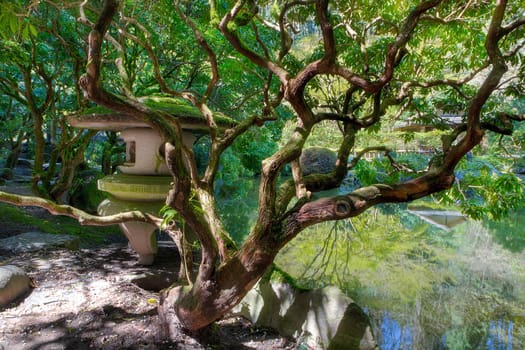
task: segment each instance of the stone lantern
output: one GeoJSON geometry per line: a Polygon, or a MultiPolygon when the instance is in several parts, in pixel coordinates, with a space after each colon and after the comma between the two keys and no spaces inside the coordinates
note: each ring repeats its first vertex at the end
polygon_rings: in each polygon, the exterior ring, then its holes
{"type": "MultiPolygon", "coordinates": [[[[142,121],[128,115],[119,114],[99,106],[81,113],[69,116],[68,120],[71,126],[79,128],[112,131],[118,131],[126,144],[126,160],[124,164],[118,167],[118,172],[98,180],[98,189],[109,194],[108,198],[101,202],[97,210],[100,215],[111,215],[132,210],[138,210],[156,215],[165,203],[166,196],[172,179],[163,158],[159,153],[163,140],[158,132],[142,121]]],[[[146,97],[141,101],[150,107],[162,110],[177,118],[183,130],[183,141],[190,149],[198,136],[207,133],[207,124],[197,109],[179,100],[165,97],[146,97]]],[[[145,265],[152,264],[157,250],[157,245],[154,233],[157,226],[148,223],[131,221],[119,224],[122,231],[128,239],[131,246],[139,255],[139,263],[145,265]]],[[[223,116],[218,116],[218,121],[221,126],[231,125],[233,121],[223,116]]]]}

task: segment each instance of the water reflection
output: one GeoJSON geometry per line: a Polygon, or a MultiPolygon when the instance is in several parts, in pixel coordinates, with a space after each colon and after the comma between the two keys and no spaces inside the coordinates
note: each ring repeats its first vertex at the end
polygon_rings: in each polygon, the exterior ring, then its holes
{"type": "MultiPolygon", "coordinates": [[[[319,287],[336,284],[365,309],[371,318],[376,338],[383,350],[412,349],[525,349],[525,207],[503,222],[469,222],[447,231],[434,227],[406,211],[406,207],[390,205],[373,209],[352,220],[317,225],[302,233],[281,251],[276,260],[278,265],[293,276],[303,287],[319,287]]],[[[220,205],[228,227],[238,241],[242,240],[255,220],[256,186],[252,186],[243,195],[243,200],[229,198],[220,205]],[[253,190],[254,195],[246,195],[253,190]]]]}
{"type": "Polygon", "coordinates": [[[512,345],[515,338],[514,322],[510,320],[499,320],[491,321],[485,325],[486,329],[486,336],[473,341],[466,338],[460,329],[450,330],[441,336],[434,339],[427,339],[427,341],[415,340],[417,336],[413,326],[399,322],[393,318],[391,314],[387,312],[382,312],[382,314],[378,319],[378,324],[375,325],[377,331],[375,335],[383,350],[416,349],[432,349],[436,350],[455,349],[471,349],[504,350],[523,349],[523,342],[518,340],[516,346],[512,345]]]}
{"type": "MultiPolygon", "coordinates": [[[[525,300],[525,254],[511,252],[495,240],[496,234],[489,229],[487,224],[472,222],[449,231],[438,230],[406,216],[404,212],[385,215],[378,211],[372,211],[366,216],[353,220],[352,225],[338,224],[317,228],[298,237],[278,258],[278,264],[306,285],[337,284],[362,306],[366,307],[371,318],[376,338],[383,349],[525,349],[525,324],[523,320],[525,300]],[[330,253],[320,255],[329,258],[312,261],[320,253],[313,254],[313,247],[333,247],[337,247],[330,253]],[[331,239],[338,241],[332,245],[331,239]]],[[[512,236],[512,232],[507,229],[506,234],[512,236]]]]}
{"type": "Polygon", "coordinates": [[[512,350],[513,346],[512,344],[513,334],[513,322],[511,321],[497,320],[499,321],[490,321],[490,330],[488,338],[486,344],[488,349],[501,349],[512,350]]]}
{"type": "Polygon", "coordinates": [[[389,313],[385,312],[381,318],[380,325],[379,327],[380,331],[376,336],[381,345],[383,350],[391,350],[405,348],[412,348],[412,327],[403,327],[396,321],[391,317],[389,313]]]}

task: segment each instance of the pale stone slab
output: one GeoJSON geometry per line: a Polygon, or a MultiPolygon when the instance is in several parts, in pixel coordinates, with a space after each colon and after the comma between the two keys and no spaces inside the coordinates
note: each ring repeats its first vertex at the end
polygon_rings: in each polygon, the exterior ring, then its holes
{"type": "Polygon", "coordinates": [[[30,252],[45,249],[66,248],[72,250],[79,250],[79,239],[73,236],[64,234],[50,234],[39,232],[27,232],[17,235],[2,239],[0,239],[0,250],[1,250],[17,254],[26,252],[30,252]]]}
{"type": "Polygon", "coordinates": [[[23,269],[13,265],[7,265],[3,266],[0,266],[0,308],[6,306],[10,303],[14,301],[28,292],[30,288],[30,279],[26,274],[23,269]]]}
{"type": "Polygon", "coordinates": [[[320,289],[302,290],[296,288],[284,281],[273,281],[263,277],[259,282],[233,311],[249,319],[257,325],[270,327],[275,329],[281,334],[295,338],[300,346],[310,349],[347,349],[376,350],[377,346],[374,340],[368,318],[361,308],[357,305],[337,287],[331,286],[320,289]]]}

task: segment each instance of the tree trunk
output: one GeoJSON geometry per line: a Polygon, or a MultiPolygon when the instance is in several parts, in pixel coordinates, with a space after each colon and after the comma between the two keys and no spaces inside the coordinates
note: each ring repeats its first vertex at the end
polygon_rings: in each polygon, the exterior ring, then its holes
{"type": "MultiPolygon", "coordinates": [[[[89,131],[88,133],[80,134],[79,138],[75,141],[76,147],[71,148],[63,145],[68,140],[64,140],[60,143],[62,159],[62,165],[59,176],[55,184],[50,191],[51,198],[59,203],[63,203],[64,201],[62,197],[71,187],[73,182],[75,173],[80,164],[84,163],[84,154],[92,136],[96,135],[96,131],[89,131]]],[[[53,166],[53,171],[47,176],[51,177],[54,176],[54,169],[56,165],[58,157],[52,157],[53,159],[49,161],[53,166]]]]}
{"type": "Polygon", "coordinates": [[[26,137],[26,132],[20,131],[17,138],[16,142],[12,146],[9,154],[6,159],[5,166],[4,164],[5,169],[1,175],[2,178],[8,178],[12,176],[12,171],[15,167],[20,155],[22,147],[23,141],[26,137]]]}
{"type": "Polygon", "coordinates": [[[45,143],[45,139],[43,131],[44,129],[44,120],[42,111],[38,107],[34,99],[32,83],[32,74],[30,70],[24,69],[22,73],[26,90],[25,95],[33,122],[33,135],[35,146],[33,174],[31,184],[32,192],[36,195],[46,197],[47,195],[47,191],[43,191],[39,186],[39,182],[42,180],[44,159],[45,143]]]}
{"type": "Polygon", "coordinates": [[[65,203],[63,196],[71,187],[74,179],[75,172],[79,164],[83,163],[83,151],[81,154],[77,155],[76,159],[72,161],[68,162],[62,164],[62,166],[59,177],[50,192],[51,198],[58,203],[65,203]]]}
{"type": "Polygon", "coordinates": [[[161,295],[159,307],[159,315],[171,338],[175,337],[181,328],[193,331],[201,329],[222,317],[241,301],[262,276],[272,263],[278,248],[263,244],[257,240],[252,240],[225,263],[218,268],[211,278],[205,280],[197,279],[193,286],[173,286],[163,291],[161,295]]]}
{"type": "Polygon", "coordinates": [[[39,182],[43,174],[44,155],[45,145],[45,139],[42,131],[43,127],[43,120],[42,116],[36,113],[33,113],[33,117],[34,129],[33,131],[34,135],[35,148],[34,163],[33,174],[31,184],[32,192],[36,195],[42,196],[46,197],[46,192],[41,190],[39,186],[39,182]]]}

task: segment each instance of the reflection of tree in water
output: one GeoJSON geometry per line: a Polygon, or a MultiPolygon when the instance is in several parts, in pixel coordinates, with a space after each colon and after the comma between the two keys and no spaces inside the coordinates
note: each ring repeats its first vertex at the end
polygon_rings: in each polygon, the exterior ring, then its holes
{"type": "Polygon", "coordinates": [[[494,241],[510,251],[516,253],[522,252],[525,248],[525,206],[519,210],[510,214],[508,218],[504,220],[495,222],[493,221],[488,222],[487,224],[491,231],[494,241]]]}
{"type": "Polygon", "coordinates": [[[351,219],[333,222],[326,238],[323,242],[323,244],[299,277],[300,280],[332,281],[335,277],[338,285],[345,285],[344,277],[350,274],[349,268],[350,258],[353,248],[352,242],[354,234],[359,235],[359,231],[354,226],[351,219]],[[342,247],[344,249],[337,249],[342,247]]]}
{"type": "Polygon", "coordinates": [[[520,211],[502,223],[482,223],[472,221],[453,230],[425,229],[417,219],[405,221],[416,217],[397,212],[401,215],[384,215],[386,210],[374,209],[361,217],[350,220],[322,224],[311,228],[290,245],[294,247],[287,249],[278,261],[279,266],[292,274],[301,285],[313,287],[336,284],[354,298],[359,305],[366,308],[374,324],[374,334],[383,349],[413,348],[418,349],[512,349],[525,348],[525,318],[523,313],[525,302],[525,268],[523,256],[512,252],[524,249],[516,243],[523,237],[524,212],[520,211]],[[499,240],[509,235],[513,237],[511,250],[505,247],[499,240]]]}
{"type": "MultiPolygon", "coordinates": [[[[331,284],[337,285],[355,298],[361,306],[366,307],[374,325],[374,332],[383,349],[398,349],[402,346],[425,349],[483,349],[488,348],[509,349],[508,344],[513,343],[515,349],[525,345],[525,320],[512,310],[523,301],[518,292],[525,288],[524,270],[517,268],[511,252],[521,252],[525,246],[525,208],[519,211],[506,220],[481,224],[472,222],[457,230],[445,231],[430,227],[398,205],[385,205],[371,210],[365,215],[356,218],[316,225],[298,237],[283,252],[291,255],[277,262],[285,271],[290,272],[301,286],[319,287],[331,284]]],[[[236,240],[241,239],[253,222],[253,212],[257,198],[242,190],[221,203],[221,210],[236,240]]]]}
{"type": "MultiPolygon", "coordinates": [[[[450,271],[450,278],[444,283],[436,284],[432,291],[422,296],[422,311],[417,321],[425,331],[427,339],[441,339],[438,349],[508,349],[525,347],[524,339],[525,323],[522,315],[520,320],[513,315],[523,304],[523,297],[519,291],[523,289],[525,271],[520,265],[518,256],[509,252],[494,244],[490,232],[478,222],[471,222],[461,231],[456,232],[454,239],[456,250],[445,260],[446,251],[441,252],[440,269],[450,271]]],[[[408,321],[405,327],[412,327],[408,321]]]]}

